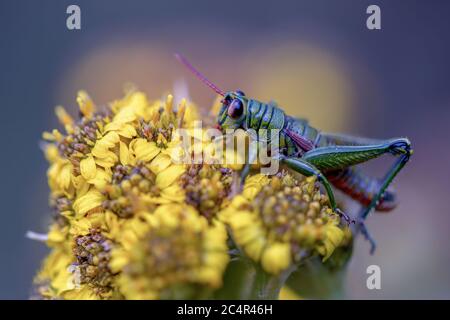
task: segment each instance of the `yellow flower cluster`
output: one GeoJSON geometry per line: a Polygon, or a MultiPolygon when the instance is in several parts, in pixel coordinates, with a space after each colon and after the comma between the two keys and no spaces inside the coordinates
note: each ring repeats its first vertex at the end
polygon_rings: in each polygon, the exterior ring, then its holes
{"type": "Polygon", "coordinates": [[[152,299],[201,298],[205,288],[218,288],[222,282],[222,276],[228,261],[227,246],[226,242],[227,234],[224,225],[216,220],[211,224],[192,207],[181,204],[167,204],[157,208],[153,214],[147,215],[145,220],[136,222],[136,230],[126,229],[124,234],[121,249],[113,252],[111,264],[112,271],[118,273],[117,281],[120,292],[125,292],[128,299],[152,299]],[[200,285],[204,285],[203,289],[200,285]]]}
{"type": "Polygon", "coordinates": [[[55,130],[42,135],[48,141],[44,153],[50,164],[47,174],[50,191],[50,204],[54,212],[54,218],[47,235],[47,243],[51,250],[35,280],[36,297],[50,299],[126,299],[205,298],[222,286],[223,277],[232,253],[238,249],[243,256],[260,265],[267,273],[277,275],[312,255],[320,255],[326,261],[338,247],[349,245],[348,230],[340,226],[338,216],[327,206],[328,200],[319,190],[313,178],[299,178],[283,171],[271,177],[260,174],[249,175],[241,193],[236,195],[235,179],[240,166],[201,163],[181,164],[174,162],[172,156],[184,153],[194,155],[201,144],[200,152],[211,151],[214,144],[204,135],[199,138],[192,134],[193,148],[186,150],[181,147],[181,137],[173,133],[180,127],[193,132],[198,115],[195,106],[183,100],[176,107],[170,94],[165,101],[149,101],[142,92],[130,91],[123,98],[105,106],[97,106],[84,91],[77,96],[81,117],[76,121],[61,107],[56,107],[56,114],[65,130],[65,134],[55,130]]]}
{"type": "Polygon", "coordinates": [[[44,133],[44,139],[49,141],[44,151],[50,164],[47,175],[51,193],[51,205],[55,212],[55,218],[48,234],[47,243],[52,249],[36,279],[39,295],[44,298],[83,299],[134,298],[164,298],[174,285],[201,285],[212,289],[220,286],[223,273],[228,261],[225,226],[207,212],[203,199],[210,196],[216,200],[226,194],[219,181],[222,177],[207,175],[220,190],[217,195],[201,195],[196,206],[190,201],[185,202],[186,193],[191,200],[196,198],[196,191],[189,187],[187,165],[173,163],[171,156],[180,143],[172,132],[179,127],[189,128],[197,117],[196,108],[184,100],[174,109],[171,95],[164,101],[149,102],[143,92],[129,92],[124,98],[104,107],[97,107],[85,92],[80,92],[77,99],[82,117],[77,122],[61,107],[56,107],[56,113],[66,132],[61,134],[58,130],[44,133]],[[137,275],[138,268],[145,268],[148,272],[137,275]],[[165,252],[168,247],[174,252],[165,252]]]}
{"type": "Polygon", "coordinates": [[[278,274],[303,259],[317,253],[322,256],[324,261],[329,258],[336,248],[343,244],[344,234],[344,229],[339,226],[340,221],[339,216],[328,207],[328,200],[319,190],[315,183],[315,177],[303,178],[296,178],[290,174],[283,171],[273,177],[257,174],[247,179],[242,194],[235,197],[229,206],[221,212],[221,217],[231,228],[234,241],[253,261],[260,262],[265,271],[272,274],[278,274]]]}

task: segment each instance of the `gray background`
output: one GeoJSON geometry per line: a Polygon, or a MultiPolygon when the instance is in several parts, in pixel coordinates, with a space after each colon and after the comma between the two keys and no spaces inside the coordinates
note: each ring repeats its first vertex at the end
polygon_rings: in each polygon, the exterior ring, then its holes
{"type": "MultiPolygon", "coordinates": [[[[39,148],[41,133],[58,125],[52,112],[55,105],[62,104],[75,111],[75,91],[85,87],[100,104],[121,96],[121,84],[130,81],[149,92],[149,97],[158,98],[163,90],[169,90],[179,74],[187,78],[194,100],[207,106],[213,98],[212,93],[193,80],[170,59],[173,52],[180,51],[191,57],[202,70],[224,86],[247,88],[258,97],[260,91],[252,86],[250,70],[243,61],[250,61],[281,43],[307,43],[321,49],[340,63],[352,92],[352,111],[345,126],[339,126],[352,133],[374,137],[407,136],[413,141],[416,152],[412,161],[395,182],[399,191],[400,207],[390,215],[373,217],[368,225],[380,244],[376,256],[369,257],[367,243],[359,241],[349,271],[347,285],[349,298],[450,298],[450,277],[448,269],[450,254],[448,249],[450,214],[448,207],[449,156],[450,74],[449,1],[364,1],[358,0],[324,1],[148,1],[23,1],[1,0],[0,5],[0,112],[1,156],[0,299],[27,298],[33,276],[47,251],[44,245],[24,239],[25,230],[45,232],[49,215],[47,204],[46,162],[39,148]],[[365,286],[365,267],[374,262],[382,267],[382,291],[368,291],[365,286]],[[70,4],[79,4],[82,12],[82,31],[68,31],[65,26],[66,7],[70,4]],[[370,31],[365,28],[366,9],[369,4],[379,4],[382,10],[382,31],[370,31]],[[161,65],[167,65],[167,72],[163,72],[161,65]],[[132,64],[134,59],[142,65],[132,64]]],[[[346,118],[348,113],[338,109],[335,114],[321,114],[322,119],[346,118]]],[[[278,97],[267,87],[261,95],[278,97]]],[[[295,95],[295,82],[290,81],[287,85],[295,95]]],[[[266,70],[268,81],[272,72],[270,64],[266,70]]],[[[373,166],[376,173],[382,165],[373,166]]]]}

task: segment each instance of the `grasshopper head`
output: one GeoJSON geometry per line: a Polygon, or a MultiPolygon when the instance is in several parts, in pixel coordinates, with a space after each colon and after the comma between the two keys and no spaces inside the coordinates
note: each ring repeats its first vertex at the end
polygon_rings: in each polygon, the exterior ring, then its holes
{"type": "Polygon", "coordinates": [[[217,118],[217,123],[219,127],[223,130],[230,129],[236,129],[240,128],[245,121],[246,117],[247,109],[247,104],[248,100],[243,92],[239,90],[234,91],[226,92],[222,101],[222,106],[217,118]]]}
{"type": "Polygon", "coordinates": [[[233,91],[225,92],[220,89],[197,70],[180,54],[175,54],[175,57],[185,66],[201,81],[215,92],[223,97],[222,106],[217,119],[217,124],[220,129],[237,129],[241,127],[246,117],[248,100],[243,92],[239,90],[233,91]]]}

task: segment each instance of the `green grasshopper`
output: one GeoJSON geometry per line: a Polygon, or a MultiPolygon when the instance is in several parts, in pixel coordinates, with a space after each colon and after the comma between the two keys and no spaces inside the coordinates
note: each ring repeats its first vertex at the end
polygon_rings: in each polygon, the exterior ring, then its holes
{"type": "MultiPolygon", "coordinates": [[[[362,204],[362,209],[358,217],[358,228],[371,244],[371,253],[375,252],[376,244],[363,223],[373,208],[376,211],[389,211],[395,208],[396,204],[395,193],[388,188],[395,177],[408,161],[413,153],[410,141],[406,138],[395,138],[383,140],[358,137],[340,134],[325,133],[309,125],[307,120],[286,115],[283,110],[274,103],[265,103],[249,98],[240,90],[225,92],[221,90],[199,72],[183,57],[177,54],[177,59],[183,64],[203,82],[218,94],[223,96],[221,109],[217,118],[217,124],[220,129],[268,130],[279,129],[279,160],[288,167],[305,176],[316,176],[318,180],[323,186],[328,196],[331,208],[349,223],[354,222],[337,207],[332,185],[339,189],[352,198],[362,204]],[[399,157],[382,179],[371,178],[353,167],[385,154],[391,154],[399,157]]],[[[250,165],[248,161],[241,172],[241,181],[244,181],[250,170],[250,165]]]]}

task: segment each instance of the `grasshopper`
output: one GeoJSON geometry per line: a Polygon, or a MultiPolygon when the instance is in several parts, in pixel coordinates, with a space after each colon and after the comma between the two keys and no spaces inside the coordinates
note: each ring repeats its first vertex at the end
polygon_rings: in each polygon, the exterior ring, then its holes
{"type": "MultiPolygon", "coordinates": [[[[309,125],[307,120],[290,116],[274,103],[264,103],[248,97],[240,90],[224,92],[211,82],[198,71],[181,55],[175,54],[176,58],[207,86],[223,97],[220,111],[217,117],[217,125],[221,130],[232,129],[255,130],[264,129],[268,130],[279,129],[279,160],[289,168],[305,176],[315,176],[325,189],[332,210],[338,214],[349,223],[356,222],[337,207],[332,185],[361,204],[362,208],[357,218],[358,228],[371,245],[370,253],[375,252],[376,244],[365,226],[364,222],[371,211],[389,211],[395,208],[396,204],[395,192],[388,188],[395,177],[409,160],[413,152],[410,141],[406,138],[372,139],[340,134],[325,133],[309,125]],[[382,179],[372,178],[359,170],[354,166],[379,157],[385,154],[390,154],[398,157],[382,179]]],[[[250,170],[250,161],[247,162],[241,172],[241,183],[243,183],[250,170]]]]}

